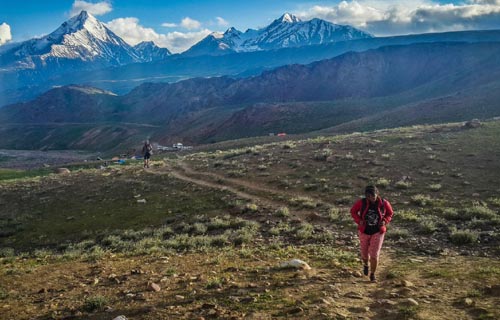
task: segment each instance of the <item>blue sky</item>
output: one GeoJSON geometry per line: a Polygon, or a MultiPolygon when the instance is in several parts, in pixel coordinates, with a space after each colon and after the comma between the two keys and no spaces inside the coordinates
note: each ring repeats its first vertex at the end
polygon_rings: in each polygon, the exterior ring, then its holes
{"type": "Polygon", "coordinates": [[[465,0],[461,1],[415,0],[402,1],[390,0],[356,0],[334,1],[290,0],[256,0],[246,1],[224,0],[111,0],[107,1],[57,0],[44,1],[38,0],[0,0],[0,45],[10,42],[17,42],[44,35],[53,31],[72,15],[84,9],[95,16],[112,30],[132,45],[144,40],[152,40],[160,46],[169,48],[172,52],[181,52],[213,31],[222,32],[232,26],[240,30],[263,27],[287,11],[305,20],[316,17],[340,24],[348,24],[378,36],[418,33],[479,29],[500,29],[500,0],[465,0]]]}

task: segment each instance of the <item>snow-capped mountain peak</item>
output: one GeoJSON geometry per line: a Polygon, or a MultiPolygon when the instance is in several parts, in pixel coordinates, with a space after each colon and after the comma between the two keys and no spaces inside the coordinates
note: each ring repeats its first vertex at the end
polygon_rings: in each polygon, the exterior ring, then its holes
{"type": "Polygon", "coordinates": [[[280,18],[275,21],[278,21],[288,23],[293,23],[300,22],[301,20],[301,19],[292,14],[288,13],[284,13],[280,18]]]}
{"type": "Polygon", "coordinates": [[[153,61],[162,60],[172,54],[168,49],[159,47],[152,41],[144,41],[133,47],[138,55],[142,61],[147,62],[153,61]]]}
{"type": "Polygon", "coordinates": [[[223,34],[211,34],[188,50],[185,55],[218,55],[233,52],[265,50],[320,44],[373,37],[367,33],[349,26],[337,25],[327,21],[316,18],[308,21],[303,21],[293,14],[286,13],[266,27],[258,30],[249,29],[244,33],[239,31],[234,28],[230,28],[223,34]]]}
{"type": "Polygon", "coordinates": [[[144,45],[136,50],[113,32],[108,27],[86,11],[82,11],[77,15],[72,17],[53,32],[43,37],[26,41],[7,51],[2,52],[2,66],[17,69],[32,69],[41,67],[45,68],[53,63],[63,72],[65,67],[70,69],[81,68],[95,68],[113,66],[118,66],[130,63],[162,59],[171,53],[166,48],[158,48],[155,44],[144,45]]]}

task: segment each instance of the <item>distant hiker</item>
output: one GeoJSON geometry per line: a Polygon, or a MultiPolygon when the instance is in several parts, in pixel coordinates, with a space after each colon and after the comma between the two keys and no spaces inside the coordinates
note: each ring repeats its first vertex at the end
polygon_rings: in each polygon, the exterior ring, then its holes
{"type": "Polygon", "coordinates": [[[149,141],[150,140],[146,140],[142,149],[142,152],[144,156],[144,168],[149,168],[149,162],[152,154],[153,148],[149,141]]]}
{"type": "Polygon", "coordinates": [[[391,221],[393,214],[393,210],[391,204],[386,199],[382,199],[379,195],[378,189],[374,186],[368,185],[365,189],[365,197],[357,201],[351,209],[351,215],[358,226],[358,231],[360,242],[361,257],[363,262],[363,274],[367,276],[370,270],[370,280],[374,283],[376,280],[375,273],[377,268],[380,251],[382,246],[386,230],[386,226],[391,221]]]}

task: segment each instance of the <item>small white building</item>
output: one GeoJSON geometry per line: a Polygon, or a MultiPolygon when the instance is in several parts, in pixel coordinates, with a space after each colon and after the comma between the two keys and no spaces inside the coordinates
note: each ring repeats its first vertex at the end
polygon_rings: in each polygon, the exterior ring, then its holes
{"type": "Polygon", "coordinates": [[[182,143],[175,143],[174,145],[173,143],[173,148],[179,149],[183,149],[184,147],[182,143]]]}

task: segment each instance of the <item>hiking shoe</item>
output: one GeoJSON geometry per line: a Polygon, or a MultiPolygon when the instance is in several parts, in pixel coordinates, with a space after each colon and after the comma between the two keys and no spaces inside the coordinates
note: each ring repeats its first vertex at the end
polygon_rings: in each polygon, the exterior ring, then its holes
{"type": "Polygon", "coordinates": [[[372,282],[376,282],[377,281],[374,273],[371,273],[370,276],[370,281],[372,282]]]}
{"type": "Polygon", "coordinates": [[[369,269],[368,265],[364,265],[363,268],[363,274],[366,276],[368,276],[369,269]]]}

